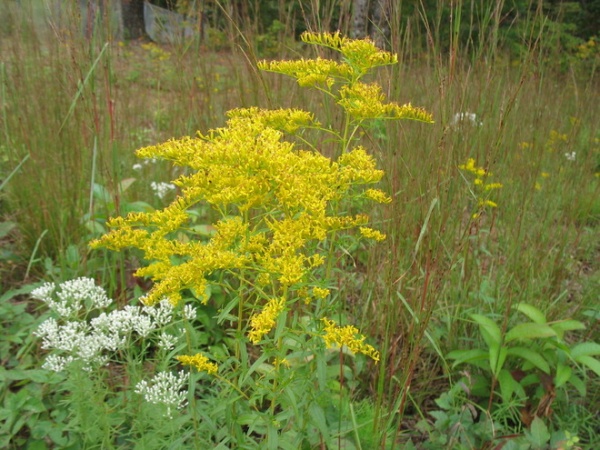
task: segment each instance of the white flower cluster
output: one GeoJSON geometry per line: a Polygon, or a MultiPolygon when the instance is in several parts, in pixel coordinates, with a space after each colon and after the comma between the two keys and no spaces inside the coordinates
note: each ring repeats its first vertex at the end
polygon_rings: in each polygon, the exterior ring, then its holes
{"type": "MultiPolygon", "coordinates": [[[[77,318],[95,309],[104,309],[112,303],[101,288],[95,286],[92,279],[78,279],[63,283],[57,288],[49,282],[33,292],[33,296],[43,301],[53,310],[59,314],[59,319],[49,318],[40,325],[34,334],[42,339],[42,348],[52,351],[42,367],[55,371],[60,371],[74,361],[81,361],[85,369],[106,364],[110,358],[110,353],[124,348],[131,343],[134,334],[147,339],[153,332],[170,324],[173,318],[173,307],[168,300],[163,300],[155,307],[140,307],[128,305],[121,309],[114,310],[108,313],[104,312],[89,320],[77,318]]],[[[167,350],[172,348],[179,342],[177,337],[162,332],[158,339],[158,346],[167,350]]]]}
{"type": "Polygon", "coordinates": [[[54,283],[47,283],[31,292],[32,297],[42,301],[52,310],[56,312],[60,317],[68,318],[76,316],[81,312],[88,312],[94,309],[102,309],[107,307],[112,303],[112,299],[108,298],[105,291],[100,287],[96,286],[94,280],[90,278],[83,277],[64,282],[57,288],[54,283]]]}
{"type": "Polygon", "coordinates": [[[158,161],[156,160],[158,159],[152,158],[148,159],[144,159],[141,163],[137,163],[132,166],[132,169],[137,171],[141,171],[142,170],[144,166],[148,166],[149,165],[154,164],[158,161]]]}
{"type": "Polygon", "coordinates": [[[452,121],[451,119],[450,125],[454,127],[465,125],[478,126],[478,127],[483,125],[483,121],[479,120],[479,119],[475,113],[465,112],[459,112],[454,115],[452,121]]]}
{"type": "Polygon", "coordinates": [[[161,182],[156,182],[152,181],[150,185],[152,190],[153,190],[154,194],[162,200],[169,192],[174,190],[177,189],[175,185],[171,183],[161,182]]]}
{"type": "Polygon", "coordinates": [[[565,158],[569,161],[575,161],[576,159],[576,152],[568,152],[564,154],[565,158]]]}
{"type": "Polygon", "coordinates": [[[186,398],[188,393],[187,390],[183,390],[189,376],[184,371],[180,371],[176,376],[170,372],[159,372],[150,382],[143,380],[138,383],[135,388],[136,393],[142,395],[147,402],[154,404],[161,404],[167,407],[166,416],[172,418],[173,410],[180,409],[186,406],[187,402],[186,398]]]}

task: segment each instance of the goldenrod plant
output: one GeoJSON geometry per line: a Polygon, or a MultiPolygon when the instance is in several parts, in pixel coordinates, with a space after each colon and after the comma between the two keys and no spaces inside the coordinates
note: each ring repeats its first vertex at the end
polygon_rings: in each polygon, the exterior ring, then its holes
{"type": "MultiPolygon", "coordinates": [[[[152,404],[163,404],[169,420],[177,410],[192,409],[193,428],[199,432],[197,401],[192,387],[187,402],[184,391],[185,379],[176,364],[192,367],[213,384],[211,406],[199,413],[228,432],[192,437],[193,442],[237,448],[300,448],[306,445],[338,445],[342,439],[355,440],[357,434],[341,426],[349,396],[343,387],[350,377],[345,359],[369,357],[375,365],[381,358],[376,344],[347,321],[343,303],[335,293],[332,277],[341,236],[349,233],[359,240],[383,241],[386,236],[375,228],[367,214],[349,212],[368,202],[387,204],[393,199],[376,186],[385,173],[377,168],[376,159],[358,142],[357,133],[365,121],[409,119],[430,123],[433,117],[423,109],[386,101],[380,85],[362,81],[375,67],[396,63],[395,55],[378,49],[370,40],[351,40],[338,34],[304,33],[302,41],[339,52],[341,59],[261,62],[259,68],[295,77],[300,85],[319,88],[341,108],[344,119],[341,131],[320,123],[311,112],[293,109],[266,110],[255,107],[229,110],[227,125],[193,137],[187,137],[140,149],[139,157],[167,160],[184,169],[174,182],[179,194],[166,209],[132,213],[108,221],[111,231],[91,243],[92,248],[136,249],[145,263],[134,275],[152,279],[152,288],[140,298],[146,311],[156,305],[160,308],[214,308],[217,323],[226,334],[220,346],[202,347],[189,327],[180,329],[182,336],[159,336],[158,349],[178,348],[179,354],[169,353],[170,360],[151,358],[153,370],[144,370],[143,358],[136,361],[136,374],[144,373],[134,391],[152,404]],[[193,227],[196,209],[209,207],[217,218],[208,237],[193,227]],[[305,136],[308,129],[326,134],[338,147],[335,159],[322,155],[318,143],[305,136]],[[338,410],[331,409],[333,398],[339,398],[338,410]]],[[[58,335],[67,332],[52,320],[39,330],[47,348],[55,350],[46,366],[60,370],[77,358],[102,370],[100,362],[115,361],[102,353],[76,357],[85,347],[62,348],[58,335]]],[[[107,346],[104,350],[118,351],[120,341],[107,346]]],[[[134,325],[126,330],[146,336],[134,325]]],[[[141,357],[153,346],[144,343],[141,357]]],[[[85,335],[88,326],[73,331],[85,335]]]]}

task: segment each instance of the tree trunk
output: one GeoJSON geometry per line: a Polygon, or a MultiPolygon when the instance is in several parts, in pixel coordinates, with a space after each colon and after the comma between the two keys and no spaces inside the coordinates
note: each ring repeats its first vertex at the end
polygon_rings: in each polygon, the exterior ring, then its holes
{"type": "Polygon", "coordinates": [[[391,14],[391,0],[375,0],[373,7],[373,15],[371,33],[371,37],[379,48],[388,48],[391,34],[390,26],[391,14]]]}
{"type": "Polygon", "coordinates": [[[363,38],[367,35],[368,28],[369,0],[353,0],[352,5],[351,26],[350,33],[350,37],[354,39],[358,39],[363,38]]]}
{"type": "Polygon", "coordinates": [[[124,32],[125,38],[133,40],[147,37],[146,36],[144,22],[144,0],[121,0],[124,32]]]}

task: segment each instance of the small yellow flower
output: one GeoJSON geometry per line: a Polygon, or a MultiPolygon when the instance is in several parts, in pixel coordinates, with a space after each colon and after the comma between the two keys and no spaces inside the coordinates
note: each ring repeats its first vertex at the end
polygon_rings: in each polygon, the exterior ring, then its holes
{"type": "Polygon", "coordinates": [[[283,366],[287,368],[289,368],[291,365],[288,359],[284,358],[275,358],[274,363],[275,366],[278,367],[283,366]]]}
{"type": "Polygon", "coordinates": [[[484,200],[480,200],[479,202],[479,206],[482,207],[488,207],[495,208],[498,206],[497,203],[494,202],[488,199],[484,200]]]}
{"type": "Polygon", "coordinates": [[[503,187],[502,183],[489,183],[485,185],[484,188],[485,191],[489,191],[495,189],[499,189],[503,187]]]}
{"type": "Polygon", "coordinates": [[[191,366],[195,368],[199,371],[205,371],[209,374],[216,374],[218,370],[218,366],[210,361],[207,357],[199,353],[193,355],[180,355],[175,358],[185,365],[191,366]]]}
{"type": "Polygon", "coordinates": [[[542,178],[546,178],[550,177],[550,174],[547,172],[541,172],[541,176],[542,178]]]}
{"type": "Polygon", "coordinates": [[[331,294],[329,289],[317,287],[315,285],[312,290],[313,296],[318,299],[324,299],[331,294]]]}
{"type": "Polygon", "coordinates": [[[382,241],[386,239],[386,235],[377,230],[372,229],[367,227],[360,227],[359,230],[362,236],[366,238],[375,240],[376,241],[382,241]]]}
{"type": "Polygon", "coordinates": [[[393,200],[387,194],[382,191],[378,189],[368,189],[368,190],[364,192],[366,197],[375,201],[379,203],[386,204],[384,203],[389,203],[393,200]]]}
{"type": "Polygon", "coordinates": [[[259,343],[265,334],[269,333],[275,325],[275,322],[280,313],[284,310],[285,302],[285,298],[279,298],[281,299],[274,298],[269,301],[261,313],[253,316],[250,320],[251,331],[248,333],[248,337],[251,342],[255,344],[259,343]]]}
{"type": "Polygon", "coordinates": [[[358,329],[355,327],[350,325],[342,327],[336,325],[334,321],[323,318],[322,320],[325,325],[325,334],[323,338],[328,348],[335,346],[333,345],[345,346],[354,353],[362,353],[368,356],[377,362],[380,360],[380,353],[372,346],[364,342],[366,337],[360,334],[358,329]]]}

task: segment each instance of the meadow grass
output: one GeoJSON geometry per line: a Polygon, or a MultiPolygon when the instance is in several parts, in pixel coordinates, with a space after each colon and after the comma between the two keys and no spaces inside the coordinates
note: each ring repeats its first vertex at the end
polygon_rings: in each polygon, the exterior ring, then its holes
{"type": "MultiPolygon", "coordinates": [[[[362,436],[364,448],[386,448],[410,435],[419,419],[438,407],[432,402],[461,378],[446,356],[450,350],[480,348],[484,344],[470,313],[486,314],[507,329],[517,319],[510,308],[521,303],[536,306],[551,321],[572,318],[582,321],[588,328],[572,334],[571,341],[599,341],[600,245],[600,109],[595,68],[555,71],[539,50],[540,36],[532,36],[527,54],[511,59],[498,51],[496,12],[492,9],[482,17],[491,34],[473,48],[443,47],[427,22],[415,22],[413,28],[391,36],[391,49],[398,53],[400,64],[379,71],[377,77],[391,100],[424,107],[434,115],[435,124],[377,121],[364,128],[361,139],[386,173],[381,187],[394,201],[368,211],[388,237],[386,243],[366,246],[350,240],[337,256],[336,286],[332,286],[343,310],[382,352],[380,364],[358,363],[354,368],[358,383],[351,386],[353,397],[371,400],[376,407],[364,414],[373,436],[362,436]],[[490,197],[498,206],[479,211],[477,191],[468,173],[458,168],[471,157],[490,174],[489,181],[503,184],[490,197]],[[454,121],[456,113],[476,113],[476,120],[454,121]]],[[[101,29],[87,40],[81,37],[76,20],[49,28],[34,10],[19,11],[14,5],[1,13],[12,26],[0,35],[0,176],[5,177],[22,161],[26,160],[0,193],[2,221],[18,223],[18,228],[2,239],[0,294],[14,340],[3,343],[1,357],[7,369],[34,369],[41,351],[24,330],[33,329],[38,315],[15,288],[44,279],[61,281],[81,275],[97,278],[123,304],[148,287],[132,279],[130,270],[140,263],[132,253],[119,256],[87,248],[88,241],[104,231],[104,219],[131,211],[163,207],[168,199],[156,198],[149,182],[169,182],[178,174],[164,162],[152,162],[134,170],[134,149],[224,125],[224,112],[236,107],[294,107],[314,111],[321,122],[337,125],[341,119],[333,105],[287,78],[256,70],[257,51],[250,35],[229,50],[214,52],[198,43],[168,46],[134,42],[111,42],[101,29]]],[[[599,439],[597,418],[590,415],[600,402],[597,375],[588,372],[586,397],[569,390],[574,402],[556,400],[554,421],[560,429],[577,433],[590,448],[599,439]]],[[[13,377],[3,376],[2,399],[6,406],[17,388],[13,377]]],[[[315,55],[297,43],[285,53],[315,55]]],[[[323,140],[322,152],[332,157],[333,145],[323,140]]],[[[199,224],[209,227],[212,216],[199,216],[199,224]]],[[[43,395],[28,384],[31,396],[43,395]]],[[[305,18],[314,27],[319,17],[305,18]]]]}

